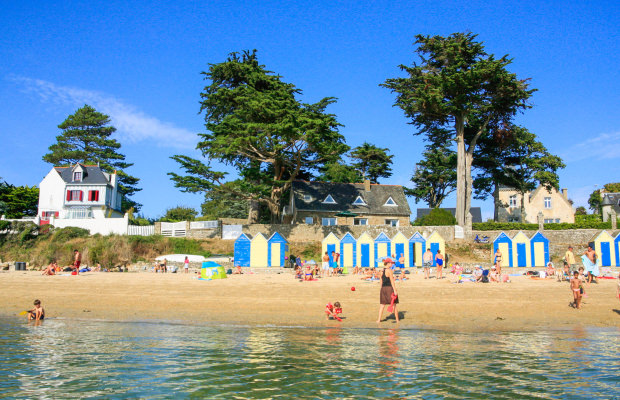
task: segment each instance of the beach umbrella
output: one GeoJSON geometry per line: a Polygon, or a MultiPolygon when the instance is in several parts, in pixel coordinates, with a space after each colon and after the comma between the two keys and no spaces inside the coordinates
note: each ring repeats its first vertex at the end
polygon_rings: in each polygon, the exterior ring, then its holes
{"type": "Polygon", "coordinates": [[[308,260],[310,261],[306,261],[306,264],[316,265],[316,262],[313,260],[308,260]]]}

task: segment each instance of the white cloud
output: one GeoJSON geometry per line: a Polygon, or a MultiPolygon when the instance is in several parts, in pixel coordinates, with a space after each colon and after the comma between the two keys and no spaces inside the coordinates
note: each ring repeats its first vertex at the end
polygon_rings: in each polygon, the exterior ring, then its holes
{"type": "Polygon", "coordinates": [[[157,145],[187,149],[195,148],[197,137],[195,133],[183,128],[177,127],[170,123],[164,122],[137,109],[133,105],[126,104],[110,95],[100,92],[65,86],[60,86],[44,80],[21,77],[10,77],[11,80],[22,85],[27,92],[35,94],[45,102],[51,102],[70,105],[75,108],[88,104],[100,111],[110,116],[113,124],[117,129],[116,134],[123,140],[135,143],[149,141],[157,145]]]}
{"type": "Polygon", "coordinates": [[[564,150],[561,156],[567,162],[586,160],[599,160],[614,159],[620,157],[620,153],[616,150],[620,148],[620,131],[616,132],[610,133],[603,133],[591,138],[582,141],[564,150]]]}

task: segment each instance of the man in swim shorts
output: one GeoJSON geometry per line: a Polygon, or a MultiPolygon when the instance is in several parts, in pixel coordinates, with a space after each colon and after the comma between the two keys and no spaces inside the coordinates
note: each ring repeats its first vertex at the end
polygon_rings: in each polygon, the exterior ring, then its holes
{"type": "Polygon", "coordinates": [[[326,251],[322,259],[322,276],[329,275],[329,269],[330,271],[329,264],[330,258],[327,251],[326,251]]]}
{"type": "Polygon", "coordinates": [[[425,279],[429,279],[430,277],[430,268],[432,264],[433,257],[433,253],[431,251],[428,247],[426,251],[423,255],[423,264],[425,279]]]}

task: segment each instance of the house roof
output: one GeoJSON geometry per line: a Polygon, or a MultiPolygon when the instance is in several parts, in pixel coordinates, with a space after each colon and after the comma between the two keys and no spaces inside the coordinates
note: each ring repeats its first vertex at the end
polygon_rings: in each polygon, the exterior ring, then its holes
{"type": "Polygon", "coordinates": [[[397,215],[410,217],[411,211],[404,193],[403,187],[398,185],[389,185],[371,184],[369,192],[365,191],[363,183],[337,183],[294,181],[292,185],[294,208],[299,211],[341,212],[347,211],[363,215],[397,215]],[[359,195],[365,204],[353,204],[357,199],[359,195]],[[328,196],[332,197],[334,203],[324,201],[328,196]],[[385,205],[391,197],[395,205],[385,205]],[[305,196],[310,196],[306,201],[305,196]]]}
{"type": "Polygon", "coordinates": [[[95,165],[91,165],[79,164],[82,168],[84,172],[81,181],[77,182],[73,182],[73,173],[75,166],[67,167],[54,167],[61,177],[66,184],[80,184],[84,185],[101,184],[106,184],[111,183],[105,173],[101,170],[99,166],[95,165]]]}
{"type": "Polygon", "coordinates": [[[601,204],[604,206],[611,205],[612,207],[616,212],[616,213],[620,213],[620,193],[605,193],[601,204]]]}
{"type": "MultiPolygon", "coordinates": [[[[471,207],[470,212],[472,215],[472,223],[478,223],[482,222],[481,211],[481,207],[471,207]]],[[[429,214],[432,208],[418,208],[416,218],[420,218],[429,214]]],[[[456,208],[440,208],[448,211],[454,216],[456,215],[456,208]]]]}

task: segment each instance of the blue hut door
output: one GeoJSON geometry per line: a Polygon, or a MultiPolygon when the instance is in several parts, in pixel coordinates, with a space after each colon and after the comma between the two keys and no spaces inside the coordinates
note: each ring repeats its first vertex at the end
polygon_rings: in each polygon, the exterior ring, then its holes
{"type": "Polygon", "coordinates": [[[327,249],[329,257],[330,266],[331,266],[334,260],[333,259],[332,252],[335,252],[336,250],[336,245],[334,244],[328,244],[327,247],[327,249]]]}
{"type": "Polygon", "coordinates": [[[368,244],[362,244],[361,247],[361,267],[370,267],[370,253],[369,255],[370,245],[368,244]]]}
{"type": "Polygon", "coordinates": [[[517,266],[520,267],[525,267],[527,266],[526,255],[526,244],[524,243],[517,243],[517,262],[518,262],[517,266]]]}
{"type": "Polygon", "coordinates": [[[396,243],[395,245],[395,249],[396,263],[400,268],[401,266],[399,262],[402,253],[404,258],[404,256],[405,251],[404,250],[404,243],[396,243]]]}
{"type": "Polygon", "coordinates": [[[409,267],[414,267],[415,255],[415,243],[410,242],[409,245],[409,267]]]}
{"type": "Polygon", "coordinates": [[[440,248],[439,243],[431,243],[430,247],[431,251],[433,254],[433,259],[432,266],[435,266],[436,264],[435,256],[440,248]]]}
{"type": "Polygon", "coordinates": [[[602,242],[600,243],[601,247],[601,260],[602,266],[611,266],[610,242],[602,242]]]}

